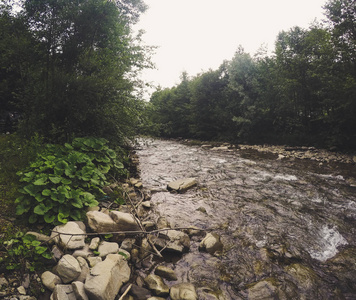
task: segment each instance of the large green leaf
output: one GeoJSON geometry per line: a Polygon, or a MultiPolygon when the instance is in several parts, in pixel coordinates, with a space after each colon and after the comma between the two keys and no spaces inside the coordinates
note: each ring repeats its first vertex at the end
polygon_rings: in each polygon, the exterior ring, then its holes
{"type": "Polygon", "coordinates": [[[50,176],[49,179],[52,183],[57,184],[61,182],[62,181],[62,177],[56,176],[50,176]]]}
{"type": "Polygon", "coordinates": [[[44,203],[41,203],[35,207],[33,211],[34,211],[34,213],[39,215],[43,215],[49,210],[44,203]]]}
{"type": "Polygon", "coordinates": [[[73,200],[72,198],[70,202],[71,204],[71,205],[77,208],[83,208],[83,204],[81,199],[79,198],[73,198],[73,200]]]}
{"type": "Polygon", "coordinates": [[[56,215],[45,214],[44,217],[44,221],[49,224],[53,223],[56,218],[56,215]]]}
{"type": "Polygon", "coordinates": [[[66,216],[62,213],[58,213],[58,216],[57,217],[59,222],[63,223],[64,224],[68,222],[68,220],[66,216]]]}
{"type": "Polygon", "coordinates": [[[48,181],[47,182],[48,177],[46,176],[44,176],[37,179],[37,180],[32,183],[37,186],[41,186],[46,185],[48,181]]]}
{"type": "Polygon", "coordinates": [[[23,189],[26,193],[33,197],[37,196],[36,195],[39,191],[40,190],[39,187],[32,184],[25,186],[23,189]]]}

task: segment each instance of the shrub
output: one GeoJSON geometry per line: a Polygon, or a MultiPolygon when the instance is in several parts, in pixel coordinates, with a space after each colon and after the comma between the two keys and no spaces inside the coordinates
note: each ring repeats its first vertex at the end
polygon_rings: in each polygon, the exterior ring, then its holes
{"type": "Polygon", "coordinates": [[[20,191],[22,195],[14,201],[17,205],[16,210],[16,215],[27,215],[30,223],[43,222],[55,225],[65,223],[69,220],[83,220],[87,208],[98,205],[97,199],[105,194],[101,189],[107,182],[106,175],[111,171],[115,170],[122,174],[125,172],[123,164],[117,160],[116,152],[108,147],[107,140],[98,138],[75,138],[71,144],[66,143],[64,146],[54,145],[47,145],[47,149],[26,169],[17,173],[24,184],[20,191]]]}

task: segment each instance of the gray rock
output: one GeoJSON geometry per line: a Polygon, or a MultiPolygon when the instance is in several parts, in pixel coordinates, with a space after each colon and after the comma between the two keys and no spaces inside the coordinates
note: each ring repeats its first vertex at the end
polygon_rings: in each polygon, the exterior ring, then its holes
{"type": "Polygon", "coordinates": [[[56,285],[56,286],[53,292],[52,296],[54,300],[76,300],[76,298],[73,289],[71,285],[65,285],[59,284],[61,285],[56,285]]]}
{"type": "Polygon", "coordinates": [[[102,262],[102,258],[97,256],[93,257],[88,257],[87,259],[90,267],[93,267],[98,263],[102,262]]]}
{"type": "Polygon", "coordinates": [[[88,244],[84,244],[86,245],[81,249],[75,250],[72,255],[72,256],[77,257],[81,257],[86,258],[93,255],[93,252],[89,249],[89,245],[88,244]]]}
{"type": "Polygon", "coordinates": [[[155,274],[170,281],[176,281],[177,279],[177,277],[173,270],[165,266],[158,266],[155,270],[155,274]]]}
{"type": "Polygon", "coordinates": [[[21,286],[18,287],[17,290],[20,295],[26,295],[26,291],[25,287],[21,285],[21,286]]]}
{"type": "Polygon", "coordinates": [[[55,287],[57,284],[61,284],[62,282],[61,278],[58,276],[49,271],[44,271],[46,272],[42,273],[41,278],[42,283],[45,287],[51,291],[53,291],[55,287]]]}
{"type": "Polygon", "coordinates": [[[90,211],[86,214],[88,221],[89,227],[95,232],[99,233],[120,231],[118,224],[108,215],[102,212],[96,211],[90,211]]]}
{"type": "Polygon", "coordinates": [[[145,208],[151,208],[151,201],[144,201],[143,203],[142,201],[142,206],[145,208]]]}
{"type": "Polygon", "coordinates": [[[170,292],[170,296],[172,300],[197,300],[198,298],[194,285],[193,285],[189,283],[180,283],[182,284],[175,285],[171,287],[170,292]]]}
{"type": "Polygon", "coordinates": [[[89,247],[90,250],[97,250],[99,246],[100,242],[100,238],[98,237],[94,237],[91,241],[89,247]]]}
{"type": "Polygon", "coordinates": [[[98,248],[99,256],[100,257],[105,257],[109,254],[113,254],[118,253],[119,249],[119,245],[117,243],[113,242],[108,242],[105,241],[101,242],[98,248]]]}
{"type": "Polygon", "coordinates": [[[51,253],[52,251],[53,257],[56,261],[57,261],[61,259],[61,258],[64,254],[60,248],[56,245],[55,244],[52,248],[51,253]]]}
{"type": "Polygon", "coordinates": [[[88,296],[86,295],[84,287],[84,283],[79,281],[74,281],[76,282],[72,282],[72,285],[73,291],[77,300],[89,300],[88,296]]]}
{"type": "Polygon", "coordinates": [[[60,259],[60,260],[57,265],[57,271],[60,278],[62,279],[63,283],[68,283],[76,279],[81,273],[81,268],[79,263],[77,259],[71,255],[67,254],[60,259]]]}
{"type": "Polygon", "coordinates": [[[157,297],[151,297],[146,300],[164,300],[167,298],[157,297]]]}
{"type": "Polygon", "coordinates": [[[167,185],[167,189],[171,191],[184,192],[193,187],[197,185],[197,182],[195,178],[184,178],[186,179],[182,179],[171,182],[167,185]]]}
{"type": "Polygon", "coordinates": [[[77,259],[81,268],[81,272],[79,276],[76,279],[76,281],[83,282],[85,282],[86,278],[90,271],[88,263],[86,259],[82,257],[77,257],[77,259]]]}
{"type": "Polygon", "coordinates": [[[199,250],[201,251],[205,251],[213,255],[216,254],[221,254],[221,253],[223,250],[223,245],[220,240],[220,236],[215,233],[208,233],[205,237],[201,242],[199,246],[199,250]]]}
{"type": "Polygon", "coordinates": [[[9,283],[6,278],[2,277],[0,277],[0,290],[3,286],[6,287],[10,284],[9,283]]]}
{"type": "Polygon", "coordinates": [[[121,255],[117,254],[109,254],[104,261],[96,264],[91,270],[84,285],[86,293],[91,300],[114,300],[119,291],[123,284],[129,280],[131,272],[130,268],[127,262],[121,255]]]}
{"type": "Polygon", "coordinates": [[[54,238],[55,243],[61,247],[67,249],[80,249],[84,247],[85,243],[85,234],[86,232],[82,230],[76,222],[69,222],[63,225],[56,226],[53,230],[51,237],[54,238]],[[72,234],[80,234],[78,235],[70,235],[72,234]],[[64,233],[62,234],[57,235],[59,234],[58,233],[64,233]]]}
{"type": "Polygon", "coordinates": [[[165,248],[164,252],[165,251],[172,252],[183,253],[188,251],[190,247],[190,240],[189,236],[185,233],[180,231],[174,230],[167,230],[167,232],[160,232],[157,239],[154,242],[157,248],[161,249],[165,248]]]}
{"type": "Polygon", "coordinates": [[[169,294],[169,287],[163,282],[162,278],[156,275],[149,274],[144,280],[145,284],[147,285],[148,289],[152,291],[154,295],[158,296],[167,297],[169,294]]]}
{"type": "Polygon", "coordinates": [[[137,219],[129,213],[126,213],[118,211],[111,211],[110,213],[110,217],[114,220],[119,227],[119,230],[122,231],[135,231],[140,230],[140,228],[138,224],[137,219]]]}

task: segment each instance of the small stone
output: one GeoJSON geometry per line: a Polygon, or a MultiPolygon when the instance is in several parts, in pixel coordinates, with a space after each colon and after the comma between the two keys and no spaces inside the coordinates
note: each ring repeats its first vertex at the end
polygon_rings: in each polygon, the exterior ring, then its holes
{"type": "Polygon", "coordinates": [[[53,291],[55,287],[57,284],[61,284],[62,282],[61,278],[58,276],[49,271],[44,271],[46,272],[42,273],[41,278],[42,283],[45,287],[51,291],[53,291]]]}
{"type": "Polygon", "coordinates": [[[21,286],[17,288],[18,293],[22,295],[26,295],[26,290],[24,286],[21,286]]]}
{"type": "Polygon", "coordinates": [[[89,265],[91,268],[95,266],[97,263],[102,262],[102,258],[97,256],[95,257],[89,257],[87,258],[89,265]]]}
{"type": "Polygon", "coordinates": [[[142,201],[142,206],[145,208],[151,208],[151,202],[149,201],[144,201],[143,203],[142,201]]]}
{"type": "Polygon", "coordinates": [[[149,274],[144,280],[146,285],[147,285],[148,289],[152,291],[155,295],[159,296],[166,297],[169,295],[169,287],[163,282],[162,278],[156,275],[149,274]]]}
{"type": "Polygon", "coordinates": [[[90,243],[89,248],[91,250],[97,250],[99,246],[100,242],[100,238],[98,237],[96,237],[92,239],[90,243]]]}
{"type": "Polygon", "coordinates": [[[118,253],[119,249],[119,245],[117,243],[113,242],[108,242],[105,241],[101,242],[98,248],[99,256],[100,257],[105,257],[109,254],[113,254],[118,253]]]}
{"type": "Polygon", "coordinates": [[[189,283],[180,283],[182,284],[175,285],[171,287],[170,292],[170,296],[172,300],[197,300],[198,298],[194,285],[193,285],[189,283]]]}
{"type": "Polygon", "coordinates": [[[223,245],[220,240],[220,236],[215,233],[208,233],[204,239],[202,241],[199,246],[199,250],[201,251],[205,251],[213,255],[215,254],[219,254],[221,253],[223,249],[223,245]]]}
{"type": "Polygon", "coordinates": [[[197,182],[195,178],[184,178],[186,179],[182,179],[171,182],[167,185],[167,189],[171,191],[184,192],[193,187],[197,185],[197,182]]]}

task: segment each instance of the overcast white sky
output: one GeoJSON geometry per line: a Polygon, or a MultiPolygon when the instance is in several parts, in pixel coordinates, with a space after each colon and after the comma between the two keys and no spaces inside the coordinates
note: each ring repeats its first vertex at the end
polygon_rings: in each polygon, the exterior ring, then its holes
{"type": "Polygon", "coordinates": [[[171,87],[180,82],[180,76],[183,71],[187,71],[189,76],[193,76],[210,68],[217,69],[225,59],[230,61],[239,45],[243,46],[246,52],[253,54],[259,49],[262,44],[267,45],[269,50],[273,52],[275,39],[280,31],[288,30],[294,26],[306,28],[316,19],[320,21],[324,19],[322,6],[326,3],[326,0],[143,0],[150,7],[141,17],[140,21],[134,28],[142,29],[146,32],[143,38],[145,44],[159,47],[152,59],[156,66],[157,70],[147,70],[141,75],[144,80],[163,87],[171,87]]]}

